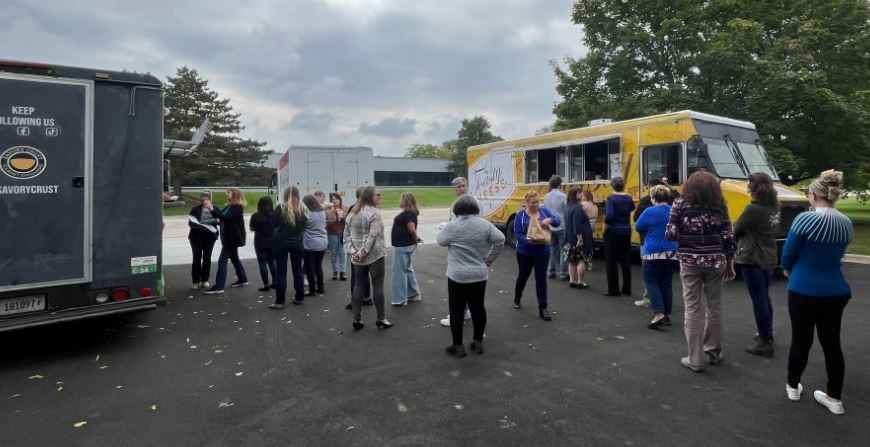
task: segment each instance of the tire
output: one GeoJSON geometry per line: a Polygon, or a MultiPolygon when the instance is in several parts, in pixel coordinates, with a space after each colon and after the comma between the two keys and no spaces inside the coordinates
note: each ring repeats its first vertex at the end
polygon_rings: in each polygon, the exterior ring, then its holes
{"type": "Polygon", "coordinates": [[[514,216],[511,216],[508,220],[505,229],[505,234],[506,238],[505,243],[509,246],[515,248],[516,246],[516,237],[514,231],[514,216]]]}

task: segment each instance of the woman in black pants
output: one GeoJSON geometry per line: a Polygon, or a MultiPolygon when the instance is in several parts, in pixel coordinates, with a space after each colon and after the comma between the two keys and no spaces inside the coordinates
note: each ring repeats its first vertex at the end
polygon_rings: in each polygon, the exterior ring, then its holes
{"type": "Polygon", "coordinates": [[[608,291],[604,295],[610,296],[631,295],[631,235],[630,216],[635,207],[633,199],[624,192],[625,184],[623,177],[614,177],[610,182],[614,193],[607,197],[606,204],[604,239],[608,291]],[[619,286],[619,267],[621,267],[623,281],[621,290],[619,286]]]}
{"type": "Polygon", "coordinates": [[[834,204],[839,198],[842,172],[830,170],[822,173],[821,177],[811,183],[808,194],[812,210],[799,214],[792,224],[782,255],[782,266],[788,279],[788,305],[792,328],[792,344],[789,352],[787,394],[789,400],[799,401],[803,390],[800,380],[805,368],[816,330],[824,353],[828,381],[827,392],[815,390],[814,399],[835,414],[844,414],[841,396],[845,367],[845,363],[840,341],[840,333],[843,310],[851,297],[851,290],[842,269],[842,260],[848,246],[853,241],[853,227],[850,219],[835,209],[834,204]]]}
{"type": "Polygon", "coordinates": [[[271,197],[267,196],[262,196],[258,202],[258,210],[251,216],[249,225],[251,231],[255,233],[254,242],[255,252],[263,285],[264,286],[257,290],[265,292],[276,287],[277,273],[274,251],[274,229],[272,225],[273,203],[271,197]],[[269,280],[271,274],[271,283],[269,280]]]}
{"type": "MultiPolygon", "coordinates": [[[[474,333],[470,349],[479,354],[483,354],[483,340],[486,317],[484,298],[489,268],[497,257],[504,243],[504,235],[489,222],[479,217],[479,206],[471,195],[466,194],[459,197],[452,206],[452,211],[456,218],[451,220],[437,236],[437,244],[448,247],[447,269],[450,316],[451,321],[463,321],[466,304],[471,312],[474,333]]],[[[463,324],[450,324],[453,343],[446,350],[449,355],[463,358],[466,354],[463,342],[463,324]]]]}
{"type": "Polygon", "coordinates": [[[200,193],[200,204],[192,208],[189,214],[197,222],[189,221],[190,230],[188,238],[192,249],[193,259],[191,272],[192,280],[192,289],[206,289],[210,287],[208,281],[210,274],[212,252],[219,233],[214,225],[218,225],[217,213],[214,208],[210,191],[205,190],[200,193]]]}
{"type": "Polygon", "coordinates": [[[308,219],[305,226],[303,242],[304,252],[304,260],[303,264],[310,289],[308,296],[314,296],[315,292],[321,294],[325,293],[324,286],[324,275],[322,265],[323,258],[328,245],[325,213],[316,197],[312,195],[306,195],[303,199],[303,204],[308,208],[308,219]]]}
{"type": "Polygon", "coordinates": [[[218,260],[218,268],[214,285],[203,293],[211,295],[223,293],[225,288],[228,270],[228,261],[232,263],[237,275],[237,280],[229,287],[241,287],[249,284],[244,267],[239,258],[238,249],[246,245],[246,231],[244,219],[244,208],[247,200],[238,188],[229,188],[226,193],[228,203],[226,207],[218,213],[221,223],[221,250],[218,260]]]}

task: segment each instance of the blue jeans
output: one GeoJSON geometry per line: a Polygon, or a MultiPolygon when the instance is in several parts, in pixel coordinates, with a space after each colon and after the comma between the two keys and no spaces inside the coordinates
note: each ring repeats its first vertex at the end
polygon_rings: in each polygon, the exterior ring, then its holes
{"type": "Polygon", "coordinates": [[[662,313],[670,315],[672,311],[673,296],[672,289],[672,282],[674,273],[678,265],[678,261],[674,260],[667,260],[656,259],[652,260],[644,260],[642,265],[643,277],[649,296],[651,305],[653,312],[662,313]]]}
{"type": "Polygon", "coordinates": [[[228,266],[228,260],[231,261],[236,271],[239,282],[243,283],[248,282],[247,276],[238,254],[238,247],[232,247],[222,246],[218,262],[218,267],[215,284],[213,288],[216,290],[221,290],[225,289],[228,266]]]}
{"type": "Polygon", "coordinates": [[[752,302],[759,338],[763,340],[773,340],[773,333],[772,324],[773,314],[772,305],[768,291],[772,277],[772,271],[767,271],[756,265],[751,265],[741,264],[740,266],[742,275],[747,286],[752,302]]]}
{"type": "Polygon", "coordinates": [[[328,248],[330,255],[331,264],[333,273],[346,273],[347,256],[343,246],[343,235],[339,234],[328,234],[328,248]]]}
{"type": "Polygon", "coordinates": [[[277,272],[278,273],[276,287],[276,304],[284,304],[286,299],[287,285],[288,255],[289,257],[292,270],[293,282],[295,293],[295,299],[298,301],[304,301],[304,288],[302,267],[304,250],[303,245],[301,241],[294,244],[283,241],[275,240],[275,253],[277,272]]]}
{"type": "Polygon", "coordinates": [[[404,304],[408,298],[421,294],[411,260],[412,255],[416,249],[416,245],[402,247],[394,247],[394,256],[392,282],[392,304],[404,304]]]}
{"type": "Polygon", "coordinates": [[[515,298],[518,302],[533,270],[535,274],[536,287],[536,291],[539,309],[547,309],[547,271],[548,256],[545,254],[534,256],[527,256],[517,251],[518,274],[515,289],[515,298]]]}
{"type": "Polygon", "coordinates": [[[548,275],[555,275],[557,263],[559,267],[559,275],[561,279],[568,278],[568,264],[566,259],[562,254],[562,248],[565,243],[565,229],[555,231],[551,231],[550,256],[547,271],[548,275]]]}
{"type": "Polygon", "coordinates": [[[258,262],[260,275],[264,286],[268,286],[271,284],[275,284],[277,279],[277,270],[273,248],[255,248],[256,257],[258,262]],[[270,284],[269,280],[271,274],[272,281],[270,284]]]}

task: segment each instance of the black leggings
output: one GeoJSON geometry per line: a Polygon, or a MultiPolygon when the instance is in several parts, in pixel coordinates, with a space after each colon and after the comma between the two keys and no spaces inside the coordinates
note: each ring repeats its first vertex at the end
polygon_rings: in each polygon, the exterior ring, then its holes
{"type": "Polygon", "coordinates": [[[817,327],[819,341],[823,349],[828,380],[827,385],[827,393],[831,398],[841,399],[845,366],[840,340],[842,313],[851,296],[827,297],[814,297],[788,291],[788,307],[792,328],[792,339],[788,364],[788,384],[793,388],[797,387],[807,364],[809,352],[814,340],[814,332],[817,327]]]}
{"type": "Polygon", "coordinates": [[[606,273],[608,288],[608,293],[612,295],[617,295],[621,294],[626,296],[631,294],[631,238],[630,234],[624,235],[616,235],[606,232],[604,236],[604,244],[606,264],[606,273]],[[619,272],[618,268],[621,268],[623,282],[621,291],[619,285],[619,272]]]}
{"type": "Polygon", "coordinates": [[[464,313],[467,305],[470,310],[473,326],[473,340],[482,342],[486,323],[486,313],[484,305],[485,290],[487,281],[468,283],[459,283],[448,278],[448,294],[451,326],[450,327],[454,345],[463,345],[464,313]]]}
{"type": "Polygon", "coordinates": [[[310,290],[312,293],[316,291],[321,292],[324,290],[324,275],[322,265],[325,251],[311,251],[305,250],[303,264],[310,290]]]}

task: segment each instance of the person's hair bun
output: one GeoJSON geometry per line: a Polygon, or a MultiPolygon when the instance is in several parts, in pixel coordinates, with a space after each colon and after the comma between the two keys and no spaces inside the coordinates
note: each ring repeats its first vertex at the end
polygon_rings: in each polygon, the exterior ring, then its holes
{"type": "Polygon", "coordinates": [[[824,185],[828,187],[839,187],[842,181],[843,176],[842,172],[831,169],[826,171],[822,172],[819,178],[824,185]]]}

